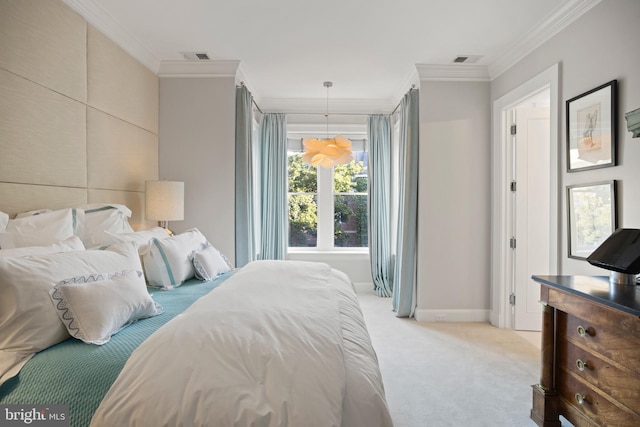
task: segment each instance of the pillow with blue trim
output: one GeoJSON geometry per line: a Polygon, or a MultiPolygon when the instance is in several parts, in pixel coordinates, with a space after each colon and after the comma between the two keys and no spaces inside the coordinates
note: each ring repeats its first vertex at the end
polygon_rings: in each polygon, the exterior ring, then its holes
{"type": "Polygon", "coordinates": [[[219,251],[208,242],[204,246],[202,250],[193,252],[190,256],[194,266],[196,278],[203,281],[209,281],[213,280],[222,274],[229,272],[232,268],[228,262],[228,259],[219,251]]]}
{"type": "Polygon", "coordinates": [[[182,233],[165,239],[152,238],[149,242],[147,251],[142,254],[142,257],[146,278],[150,286],[166,289],[172,289],[179,286],[187,280],[194,277],[195,271],[193,264],[190,258],[192,252],[200,250],[207,241],[205,237],[197,228],[193,228],[182,233]]]}
{"type": "Polygon", "coordinates": [[[152,317],[161,314],[163,310],[161,306],[153,301],[147,290],[144,277],[141,271],[124,271],[111,274],[93,274],[78,276],[58,282],[49,292],[51,300],[60,319],[71,336],[86,343],[101,345],[107,343],[113,335],[125,327],[141,319],[152,317]]]}
{"type": "Polygon", "coordinates": [[[74,235],[78,235],[78,229],[79,219],[84,213],[80,210],[70,208],[36,214],[9,220],[4,231],[0,232],[0,248],[5,249],[33,246],[47,245],[61,241],[74,235]]]}
{"type": "Polygon", "coordinates": [[[134,232],[128,221],[132,213],[128,207],[118,204],[108,204],[94,203],[82,207],[83,215],[83,220],[80,226],[80,231],[78,234],[81,238],[85,247],[90,248],[100,247],[110,242],[109,236],[105,233],[109,232],[117,234],[134,232]]]}

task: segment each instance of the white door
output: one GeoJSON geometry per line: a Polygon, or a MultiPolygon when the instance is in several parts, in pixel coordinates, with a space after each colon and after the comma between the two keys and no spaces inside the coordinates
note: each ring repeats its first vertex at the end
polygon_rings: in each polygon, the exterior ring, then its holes
{"type": "Polygon", "coordinates": [[[550,202],[551,198],[550,189],[550,149],[550,110],[548,106],[538,106],[548,102],[549,94],[548,90],[525,101],[515,108],[515,134],[512,139],[514,154],[511,158],[515,163],[512,169],[513,173],[512,202],[514,241],[512,253],[513,278],[512,289],[514,308],[514,328],[518,330],[527,330],[540,331],[542,322],[539,285],[530,278],[534,274],[544,274],[550,270],[549,256],[550,250],[550,202]]]}
{"type": "Polygon", "coordinates": [[[559,65],[555,64],[496,100],[493,105],[492,196],[492,262],[491,266],[492,306],[490,320],[492,324],[502,328],[541,330],[541,323],[531,320],[526,323],[520,319],[528,318],[527,312],[539,313],[540,308],[537,303],[539,299],[538,288],[530,279],[531,274],[557,274],[560,241],[558,217],[559,202],[558,197],[559,160],[558,156],[559,80],[559,65]],[[534,142],[540,140],[536,135],[542,131],[540,122],[528,119],[522,110],[520,119],[525,121],[526,125],[520,125],[520,132],[516,133],[517,140],[526,140],[520,154],[527,160],[521,168],[521,176],[526,171],[525,177],[518,177],[517,156],[514,152],[509,131],[512,121],[512,110],[521,110],[525,107],[549,107],[546,161],[534,160],[537,155],[543,155],[545,145],[534,142]],[[515,190],[525,190],[524,205],[518,206],[517,193],[510,192],[510,180],[520,180],[515,190]],[[548,178],[548,198],[542,201],[544,190],[533,189],[529,187],[548,178]],[[547,232],[536,232],[535,220],[550,218],[546,228],[547,232]],[[542,249],[536,239],[540,236],[547,236],[550,243],[548,250],[542,249]],[[516,249],[510,249],[510,239],[522,233],[523,224],[527,225],[525,235],[516,240],[516,249]],[[525,214],[525,222],[517,222],[516,209],[525,214]],[[516,306],[510,304],[510,296],[515,296],[516,306]],[[538,255],[545,255],[546,259],[538,263],[538,255]],[[516,322],[516,307],[518,307],[518,321],[516,322]],[[532,252],[536,252],[533,258],[529,256],[532,252]],[[546,214],[540,210],[547,208],[546,214]]]}

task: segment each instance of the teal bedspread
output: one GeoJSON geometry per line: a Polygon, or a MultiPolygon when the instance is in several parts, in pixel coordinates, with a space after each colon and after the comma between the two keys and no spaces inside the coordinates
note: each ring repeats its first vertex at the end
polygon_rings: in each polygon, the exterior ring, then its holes
{"type": "Polygon", "coordinates": [[[163,305],[164,313],[158,316],[136,322],[114,335],[108,343],[102,346],[86,344],[76,339],[69,339],[37,354],[24,366],[19,375],[0,386],[0,404],[64,404],[70,407],[70,426],[75,427],[88,426],[92,416],[106,393],[118,375],[131,353],[149,336],[156,330],[190,306],[193,302],[213,289],[233,274],[227,273],[210,282],[203,282],[193,279],[173,290],[167,291],[156,289],[149,289],[155,301],[163,305]]]}

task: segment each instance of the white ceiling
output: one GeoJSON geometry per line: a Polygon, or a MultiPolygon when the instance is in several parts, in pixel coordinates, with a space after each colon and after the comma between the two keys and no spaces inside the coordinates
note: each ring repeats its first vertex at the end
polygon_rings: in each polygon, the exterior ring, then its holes
{"type": "Polygon", "coordinates": [[[203,68],[214,74],[232,72],[240,64],[239,78],[245,81],[263,110],[305,104],[309,108],[316,108],[327,95],[323,80],[335,83],[329,93],[332,103],[342,104],[343,110],[358,109],[364,105],[382,110],[392,108],[418,78],[490,80],[506,70],[516,61],[595,5],[598,0],[315,0],[63,0],[73,9],[158,75],[178,64],[181,70],[202,69],[204,64],[187,62],[180,52],[206,52],[212,60],[203,68]],[[458,55],[481,55],[475,64],[452,64],[458,55]]]}

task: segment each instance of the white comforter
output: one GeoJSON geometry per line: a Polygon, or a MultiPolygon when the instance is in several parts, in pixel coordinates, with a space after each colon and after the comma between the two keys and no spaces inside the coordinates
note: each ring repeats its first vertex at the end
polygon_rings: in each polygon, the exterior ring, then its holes
{"type": "Polygon", "coordinates": [[[391,426],[378,365],[353,289],[347,277],[325,264],[288,261],[258,261],[248,265],[153,334],[134,352],[93,417],[91,426],[215,426],[364,427],[391,426]]]}

